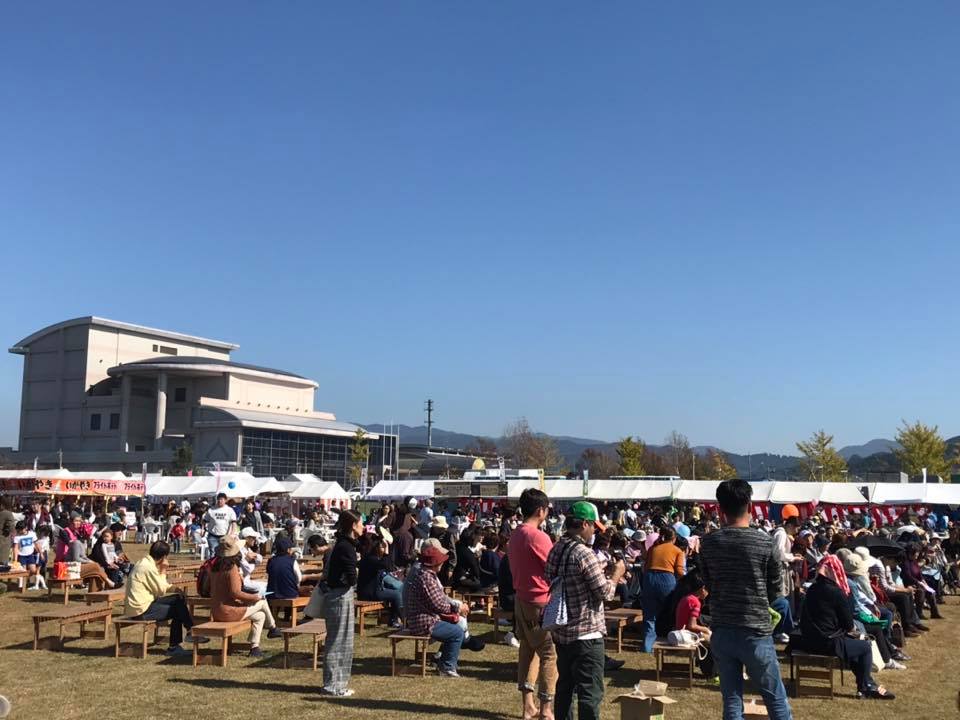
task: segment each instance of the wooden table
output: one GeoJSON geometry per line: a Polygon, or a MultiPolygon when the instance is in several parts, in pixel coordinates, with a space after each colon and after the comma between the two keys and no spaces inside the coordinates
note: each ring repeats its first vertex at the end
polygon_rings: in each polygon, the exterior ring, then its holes
{"type": "Polygon", "coordinates": [[[386,608],[386,603],[381,601],[370,601],[358,600],[354,602],[355,608],[356,622],[358,626],[358,633],[361,638],[365,633],[365,617],[369,614],[374,614],[376,619],[386,608]]]}
{"type": "Polygon", "coordinates": [[[295,636],[302,635],[308,635],[312,636],[312,667],[313,671],[317,671],[318,667],[318,660],[319,646],[325,642],[326,632],[326,628],[325,621],[317,619],[292,627],[282,629],[283,640],[284,644],[284,670],[289,667],[288,657],[290,640],[295,636]]]}
{"type": "Polygon", "coordinates": [[[660,682],[662,673],[665,677],[677,679],[677,686],[689,688],[693,688],[694,668],[698,652],[698,645],[680,645],[676,646],[661,642],[655,642],[653,649],[655,658],[656,681],[660,682]],[[667,662],[667,658],[671,656],[679,656],[683,662],[667,662]]]}
{"type": "Polygon", "coordinates": [[[234,636],[249,630],[252,622],[248,619],[235,622],[208,622],[193,626],[190,631],[193,641],[193,667],[199,666],[199,638],[210,638],[217,637],[222,638],[219,666],[226,667],[230,642],[230,638],[234,636]]]}
{"type": "Polygon", "coordinates": [[[485,615],[489,618],[493,618],[493,612],[498,595],[497,590],[485,590],[483,591],[464,591],[460,593],[463,601],[467,603],[468,607],[474,603],[483,603],[485,610],[485,615]]]}
{"type": "Polygon", "coordinates": [[[295,627],[297,624],[299,610],[307,606],[310,599],[308,596],[299,596],[295,598],[285,599],[268,599],[268,604],[274,612],[275,617],[279,615],[279,610],[284,609],[290,609],[290,627],[295,627]]]}
{"type": "Polygon", "coordinates": [[[63,647],[65,640],[64,626],[71,624],[81,624],[81,633],[80,637],[84,637],[84,630],[87,622],[103,620],[108,627],[112,616],[112,604],[99,604],[87,606],[59,607],[52,607],[48,610],[33,614],[34,632],[33,649],[38,650],[40,638],[40,625],[45,622],[57,622],[59,626],[59,646],[63,647]]]}
{"type": "Polygon", "coordinates": [[[16,581],[21,581],[19,584],[19,591],[23,594],[26,590],[26,581],[29,575],[29,573],[25,570],[11,570],[11,571],[0,573],[0,582],[4,583],[8,583],[16,581]]]}
{"type": "Polygon", "coordinates": [[[605,611],[605,619],[609,627],[616,630],[617,639],[617,653],[622,652],[623,636],[623,631],[627,626],[641,622],[643,618],[642,610],[638,610],[625,608],[618,608],[605,611]]]}

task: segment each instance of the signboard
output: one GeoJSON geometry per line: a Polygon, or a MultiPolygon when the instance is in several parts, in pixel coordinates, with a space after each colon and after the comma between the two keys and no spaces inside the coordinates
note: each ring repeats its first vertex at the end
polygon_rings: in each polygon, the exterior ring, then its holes
{"type": "Polygon", "coordinates": [[[508,492],[507,483],[496,481],[488,482],[436,482],[434,486],[434,493],[437,498],[464,498],[479,497],[483,498],[506,497],[508,492]]]}
{"type": "Polygon", "coordinates": [[[506,482],[485,482],[481,483],[474,483],[478,486],[476,496],[483,497],[506,497],[508,493],[507,484],[506,482]]]}
{"type": "Polygon", "coordinates": [[[141,479],[119,480],[75,479],[63,478],[39,478],[8,478],[0,479],[0,488],[4,493],[17,495],[28,494],[107,496],[144,496],[145,484],[141,479]]]}
{"type": "Polygon", "coordinates": [[[472,484],[468,482],[436,482],[434,485],[434,493],[437,498],[452,498],[471,497],[472,484]]]}

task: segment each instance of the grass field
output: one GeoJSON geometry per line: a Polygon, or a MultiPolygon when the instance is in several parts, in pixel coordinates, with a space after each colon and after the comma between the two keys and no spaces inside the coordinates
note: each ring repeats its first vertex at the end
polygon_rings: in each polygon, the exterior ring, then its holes
{"type": "MultiPolygon", "coordinates": [[[[32,632],[29,615],[47,602],[45,593],[0,595],[0,692],[14,704],[12,717],[103,718],[119,715],[136,718],[161,718],[250,716],[251,711],[275,717],[336,717],[340,720],[380,720],[404,716],[427,716],[444,719],[504,720],[519,717],[519,695],[515,688],[516,650],[503,645],[489,645],[481,653],[464,652],[461,658],[462,679],[405,677],[391,678],[387,631],[380,628],[357,640],[353,686],[358,694],[346,700],[320,696],[321,672],[311,672],[306,654],[298,657],[299,667],[282,670],[282,640],[264,640],[265,659],[255,661],[241,655],[231,655],[227,670],[211,667],[191,668],[190,658],[168,658],[162,654],[165,644],[153,648],[146,662],[131,658],[113,659],[112,640],[69,640],[64,651],[31,650],[32,632]]],[[[950,597],[943,609],[946,620],[930,621],[934,631],[909,642],[906,652],[913,657],[906,672],[881,672],[877,678],[899,695],[895,702],[855,701],[852,674],[846,673],[846,685],[833,701],[811,699],[791,700],[796,719],[821,720],[860,716],[878,720],[918,717],[934,720],[957,717],[957,695],[960,685],[952,652],[960,645],[960,600],[950,597]]],[[[667,710],[668,720],[702,720],[721,717],[719,690],[701,685],[692,690],[672,690],[670,694],[679,702],[667,710]]],[[[627,647],[621,657],[628,662],[624,669],[608,677],[602,718],[612,720],[621,712],[609,700],[642,678],[653,679],[652,659],[627,647]]],[[[492,625],[476,623],[473,631],[489,640],[492,625]]],[[[306,653],[307,641],[301,638],[294,646],[306,653]]],[[[132,555],[142,554],[142,548],[129,546],[132,555]]]]}

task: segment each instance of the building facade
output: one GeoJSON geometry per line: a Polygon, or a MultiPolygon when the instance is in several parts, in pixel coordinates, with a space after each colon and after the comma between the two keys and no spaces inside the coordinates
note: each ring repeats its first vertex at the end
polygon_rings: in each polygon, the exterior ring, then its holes
{"type": "MultiPolygon", "coordinates": [[[[59,462],[73,469],[139,471],[145,461],[152,470],[170,466],[176,447],[190,445],[195,463],[246,466],[253,474],[280,476],[301,471],[350,486],[351,447],[358,425],[339,421],[333,413],[313,410],[317,382],[289,372],[235,362],[229,357],[238,345],[95,317],[82,317],[52,325],[26,337],[9,350],[24,357],[18,462],[59,462]]],[[[379,433],[367,433],[370,478],[381,477],[396,467],[396,437],[379,433]]]]}

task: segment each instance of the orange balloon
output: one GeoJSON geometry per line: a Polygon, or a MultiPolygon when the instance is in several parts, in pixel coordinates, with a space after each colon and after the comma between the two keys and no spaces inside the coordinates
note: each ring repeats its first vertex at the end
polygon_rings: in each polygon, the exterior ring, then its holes
{"type": "Polygon", "coordinates": [[[795,505],[791,504],[786,504],[783,508],[781,512],[781,516],[783,520],[793,517],[799,517],[800,514],[798,509],[795,505]]]}

